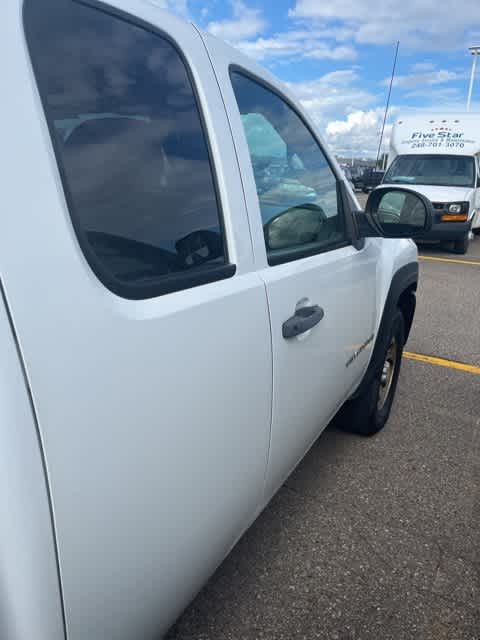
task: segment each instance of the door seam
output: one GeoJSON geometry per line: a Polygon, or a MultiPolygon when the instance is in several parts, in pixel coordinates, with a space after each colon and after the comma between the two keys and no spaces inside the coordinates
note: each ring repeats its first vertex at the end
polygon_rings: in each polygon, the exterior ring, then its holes
{"type": "Polygon", "coordinates": [[[265,500],[267,481],[270,464],[270,458],[273,436],[273,423],[274,401],[274,384],[275,380],[274,359],[274,345],[273,334],[272,317],[268,295],[268,292],[266,283],[257,271],[257,273],[263,285],[267,309],[270,334],[271,380],[270,378],[270,415],[269,438],[263,484],[262,493],[262,505],[265,505],[265,500]]]}
{"type": "Polygon", "coordinates": [[[0,295],[3,301],[15,347],[23,378],[33,419],[45,482],[45,487],[49,509],[50,520],[56,565],[56,569],[60,599],[60,605],[64,634],[64,639],[67,640],[67,631],[65,605],[60,564],[60,558],[52,497],[45,452],[39,425],[38,416],[31,386],[29,380],[20,344],[5,290],[3,281],[0,278],[0,295]]]}
{"type": "Polygon", "coordinates": [[[211,66],[221,99],[228,124],[237,165],[237,169],[241,184],[245,211],[249,232],[251,249],[254,262],[255,264],[255,251],[253,241],[253,236],[247,201],[245,187],[239,158],[228,110],[224,97],[218,75],[213,61],[206,43],[203,37],[201,30],[192,22],[191,24],[198,34],[204,47],[211,66]]]}

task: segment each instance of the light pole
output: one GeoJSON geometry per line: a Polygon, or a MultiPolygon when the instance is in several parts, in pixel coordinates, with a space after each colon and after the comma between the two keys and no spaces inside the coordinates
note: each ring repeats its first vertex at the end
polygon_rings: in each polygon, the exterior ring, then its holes
{"type": "Polygon", "coordinates": [[[473,57],[472,69],[471,73],[469,89],[467,101],[467,111],[470,111],[471,103],[472,96],[474,83],[476,70],[477,58],[480,54],[480,46],[469,47],[469,50],[473,57]]]}

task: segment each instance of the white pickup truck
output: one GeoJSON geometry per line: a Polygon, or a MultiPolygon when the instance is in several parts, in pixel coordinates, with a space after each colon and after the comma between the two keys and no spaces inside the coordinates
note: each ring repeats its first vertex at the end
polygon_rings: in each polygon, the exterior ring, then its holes
{"type": "Polygon", "coordinates": [[[428,199],[397,186],[375,190],[363,213],[310,118],[276,79],[234,50],[143,0],[113,0],[108,4],[87,0],[10,0],[2,7],[0,72],[4,89],[0,105],[2,212],[0,255],[0,634],[1,640],[141,640],[164,632],[268,502],[331,419],[358,433],[373,434],[385,425],[392,404],[403,347],[413,320],[418,271],[416,249],[409,237],[430,227],[432,212],[428,199]]]}

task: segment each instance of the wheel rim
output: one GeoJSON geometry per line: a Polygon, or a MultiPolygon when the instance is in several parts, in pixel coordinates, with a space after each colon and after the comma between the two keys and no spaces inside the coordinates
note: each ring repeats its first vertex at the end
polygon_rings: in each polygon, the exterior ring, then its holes
{"type": "Polygon", "coordinates": [[[398,345],[395,337],[393,337],[387,352],[380,379],[380,385],[377,403],[377,407],[380,411],[384,407],[390,394],[394,378],[395,371],[397,367],[398,357],[398,345]]]}

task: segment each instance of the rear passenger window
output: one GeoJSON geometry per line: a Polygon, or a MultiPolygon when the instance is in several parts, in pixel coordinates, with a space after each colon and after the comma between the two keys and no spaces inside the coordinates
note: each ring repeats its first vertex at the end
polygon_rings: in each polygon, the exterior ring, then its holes
{"type": "Polygon", "coordinates": [[[166,38],[120,18],[69,0],[27,0],[24,13],[26,34],[36,77],[54,144],[72,218],[82,247],[91,266],[106,285],[118,294],[133,298],[145,298],[225,277],[235,271],[227,263],[220,213],[208,147],[194,91],[185,64],[175,47],[166,38]]]}

